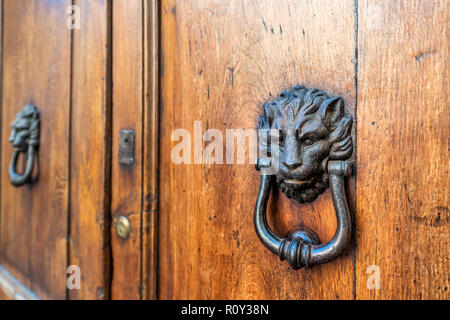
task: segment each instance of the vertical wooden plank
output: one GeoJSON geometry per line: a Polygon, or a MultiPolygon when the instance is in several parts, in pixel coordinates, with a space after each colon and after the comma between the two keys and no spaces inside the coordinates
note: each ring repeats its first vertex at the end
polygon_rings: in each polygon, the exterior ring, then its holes
{"type": "MultiPolygon", "coordinates": [[[[259,174],[252,165],[175,165],[170,158],[172,149],[178,142],[171,141],[172,131],[182,128],[188,130],[194,140],[194,121],[202,121],[202,132],[209,128],[219,129],[225,137],[226,129],[255,129],[263,103],[287,88],[300,84],[344,96],[349,111],[353,114],[355,95],[354,83],[355,29],[354,1],[281,1],[263,0],[227,1],[185,1],[163,0],[161,8],[161,134],[160,141],[161,155],[159,255],[160,297],[166,299],[353,299],[354,277],[352,246],[336,261],[307,270],[295,271],[264,248],[257,238],[253,225],[253,213],[259,182],[259,174]]],[[[275,224],[277,233],[284,235],[301,222],[317,231],[322,241],[329,241],[336,231],[336,218],[329,190],[327,191],[311,204],[301,205],[286,198],[284,194],[276,194],[270,207],[270,223],[275,224]]],[[[351,191],[348,199],[353,211],[354,197],[351,191]]],[[[353,178],[348,184],[348,191],[354,190],[353,178]]]]}
{"type": "Polygon", "coordinates": [[[110,0],[78,0],[73,3],[81,8],[81,29],[73,29],[73,56],[71,134],[71,164],[70,225],[70,265],[79,265],[81,273],[81,290],[69,290],[69,299],[103,299],[109,296],[110,238],[110,150],[111,90],[110,63],[110,0]]]}
{"type": "MultiPolygon", "coordinates": [[[[0,123],[3,127],[2,115],[3,117],[3,101],[2,97],[3,87],[3,0],[0,0],[0,123]]],[[[2,190],[2,158],[0,154],[0,260],[1,258],[1,234],[2,230],[1,225],[2,207],[1,203],[2,197],[1,198],[2,190]]],[[[0,128],[0,152],[2,149],[2,141],[3,143],[2,135],[2,131],[0,128]]]]}
{"type": "Polygon", "coordinates": [[[142,189],[142,151],[143,97],[143,13],[142,0],[119,0],[113,2],[113,109],[112,132],[112,195],[111,210],[113,219],[111,228],[112,238],[113,275],[111,292],[113,299],[141,299],[141,263],[142,189]],[[119,133],[123,129],[131,129],[135,131],[135,159],[134,164],[130,165],[119,164],[118,159],[119,133]],[[129,219],[131,226],[131,232],[128,239],[122,239],[116,234],[115,224],[118,216],[124,216],[129,219]]]}
{"type": "Polygon", "coordinates": [[[157,294],[156,290],[157,280],[157,232],[159,187],[159,95],[159,1],[155,0],[145,0],[144,5],[144,99],[143,166],[143,239],[142,246],[143,268],[142,272],[143,276],[142,282],[143,286],[143,299],[157,299],[157,294]]]}
{"type": "Polygon", "coordinates": [[[357,299],[449,299],[449,230],[449,173],[448,150],[449,127],[448,96],[449,91],[448,44],[448,12],[449,4],[447,0],[418,1],[372,1],[360,0],[359,4],[358,128],[357,222],[358,226],[357,275],[357,299]],[[381,279],[381,289],[368,289],[376,283],[367,281],[369,276],[375,276],[375,267],[368,268],[372,265],[379,267],[381,279]]]}
{"type": "Polygon", "coordinates": [[[66,9],[72,2],[68,0],[57,1],[41,0],[18,0],[4,2],[2,126],[2,146],[1,159],[2,171],[0,252],[2,265],[19,281],[42,298],[64,299],[66,295],[66,276],[68,221],[68,176],[70,104],[70,76],[71,32],[66,26],[66,9]],[[9,181],[8,167],[12,152],[8,139],[11,130],[10,125],[15,116],[27,103],[33,103],[39,109],[41,118],[40,147],[38,154],[38,180],[31,184],[15,189],[9,181]]]}

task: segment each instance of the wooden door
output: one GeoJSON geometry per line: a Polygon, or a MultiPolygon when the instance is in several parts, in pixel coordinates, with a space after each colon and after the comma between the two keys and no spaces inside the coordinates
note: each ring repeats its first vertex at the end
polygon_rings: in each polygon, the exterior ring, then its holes
{"type": "MultiPolygon", "coordinates": [[[[161,5],[160,197],[159,216],[159,298],[164,299],[449,299],[448,154],[448,49],[446,34],[448,1],[274,1],[270,0],[214,1],[186,1],[162,0],[161,5]],[[200,143],[190,142],[192,160],[197,150],[205,150],[213,141],[201,137],[209,128],[217,129],[226,140],[226,129],[255,129],[263,103],[298,84],[343,96],[348,110],[355,119],[353,141],[357,175],[347,180],[346,187],[354,231],[350,244],[342,257],[330,263],[296,271],[264,248],[256,236],[253,225],[253,213],[259,182],[259,174],[248,161],[246,165],[208,164],[202,159],[191,165],[174,163],[170,153],[181,140],[174,130],[185,129],[195,141],[195,134],[200,135],[200,143]]],[[[302,222],[316,231],[323,242],[329,240],[336,230],[336,219],[329,189],[314,202],[302,205],[287,198],[280,190],[272,197],[268,212],[270,226],[281,236],[302,222]]]]}
{"type": "MultiPolygon", "coordinates": [[[[448,0],[417,1],[347,0],[298,1],[288,0],[71,0],[1,0],[0,227],[0,298],[23,299],[449,299],[449,189],[448,140],[449,134],[447,45],[448,0]],[[342,95],[346,110],[353,119],[352,131],[354,174],[344,182],[352,223],[352,239],[341,257],[326,264],[295,270],[261,245],[254,228],[253,212],[258,192],[260,173],[254,169],[251,141],[245,134],[257,127],[264,103],[297,85],[324,90],[328,95],[342,95]],[[8,170],[13,148],[8,140],[15,115],[27,104],[34,104],[40,113],[40,145],[32,182],[16,188],[11,184],[8,170]],[[133,160],[126,164],[119,162],[122,130],[134,131],[133,160]],[[118,221],[129,222],[129,235],[121,235],[118,221]],[[79,288],[71,285],[75,270],[79,270],[79,288]],[[237,130],[244,134],[243,141],[234,136],[237,130]]],[[[310,203],[300,204],[276,188],[270,199],[267,215],[270,227],[281,237],[302,223],[315,231],[324,243],[332,238],[338,225],[329,188],[310,203]]]]}
{"type": "MultiPolygon", "coordinates": [[[[353,297],[354,280],[352,248],[337,261],[309,270],[294,271],[265,249],[257,238],[253,225],[253,211],[259,184],[259,175],[248,155],[246,164],[209,164],[175,165],[171,159],[172,148],[179,143],[171,141],[172,131],[183,127],[194,134],[194,121],[201,121],[201,134],[210,128],[219,129],[227,140],[226,129],[256,129],[263,102],[298,84],[321,89],[344,96],[349,110],[354,115],[355,96],[354,73],[354,31],[355,21],[353,1],[300,2],[286,1],[238,1],[226,2],[204,1],[162,1],[162,63],[165,72],[161,76],[161,102],[162,106],[161,131],[161,185],[159,250],[160,258],[160,294],[163,299],[183,299],[190,298],[213,299],[349,299],[353,297]]],[[[272,200],[269,219],[276,232],[283,236],[293,227],[302,223],[317,231],[322,241],[330,240],[336,228],[336,221],[329,191],[312,203],[301,206],[279,192],[272,200]]],[[[355,183],[352,178],[347,184],[350,205],[354,214],[355,200],[354,193],[355,183]]]]}
{"type": "Polygon", "coordinates": [[[0,228],[0,296],[21,299],[103,299],[109,297],[110,263],[109,237],[110,166],[109,162],[110,146],[109,138],[110,116],[110,53],[107,49],[110,44],[110,8],[108,2],[96,1],[4,0],[2,4],[3,35],[2,44],[1,168],[0,228]],[[8,139],[11,132],[11,123],[26,104],[34,104],[40,113],[40,142],[33,182],[14,188],[7,173],[13,149],[8,139]],[[72,20],[72,4],[82,8],[81,15],[82,27],[78,29],[69,27],[72,20]],[[78,268],[81,287],[67,286],[67,280],[77,270],[69,266],[78,268]]]}
{"type": "Polygon", "coordinates": [[[68,157],[69,151],[70,105],[70,72],[71,68],[70,31],[65,27],[65,15],[62,14],[71,1],[5,1],[3,9],[3,32],[2,125],[2,181],[1,204],[1,263],[2,277],[13,277],[20,281],[29,291],[25,297],[38,296],[45,298],[64,298],[66,294],[66,283],[68,219],[69,169],[68,157]],[[13,187],[9,181],[8,170],[12,152],[8,139],[11,132],[10,124],[18,112],[28,103],[34,104],[40,112],[41,123],[51,124],[51,127],[42,127],[40,134],[40,142],[38,174],[36,181],[20,188],[13,187]]]}

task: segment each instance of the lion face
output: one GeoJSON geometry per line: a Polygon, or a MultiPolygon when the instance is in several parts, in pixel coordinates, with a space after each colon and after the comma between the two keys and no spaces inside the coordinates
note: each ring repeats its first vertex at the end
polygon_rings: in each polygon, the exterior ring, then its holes
{"type": "Polygon", "coordinates": [[[260,139],[260,149],[268,149],[271,157],[276,160],[279,166],[276,176],[279,187],[288,197],[293,198],[301,202],[311,202],[328,187],[328,177],[326,170],[328,160],[346,159],[352,155],[352,140],[351,135],[352,117],[344,111],[344,101],[342,97],[329,97],[322,91],[299,86],[284,92],[272,102],[264,103],[264,114],[260,118],[259,129],[271,129],[269,139],[260,139]]]}
{"type": "Polygon", "coordinates": [[[37,110],[34,106],[30,105],[26,105],[22,111],[17,114],[15,119],[12,124],[12,132],[9,141],[14,148],[22,151],[26,151],[29,145],[36,144],[39,133],[39,115],[37,110]]]}

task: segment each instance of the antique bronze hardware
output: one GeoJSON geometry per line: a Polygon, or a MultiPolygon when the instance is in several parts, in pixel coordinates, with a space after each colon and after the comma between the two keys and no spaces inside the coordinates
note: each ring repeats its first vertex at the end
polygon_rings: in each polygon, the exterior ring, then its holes
{"type": "Polygon", "coordinates": [[[15,119],[12,124],[12,132],[9,140],[14,149],[9,169],[10,180],[13,186],[17,187],[31,181],[31,178],[34,166],[37,150],[39,146],[39,134],[40,116],[36,107],[28,104],[24,107],[22,111],[17,114],[15,119]],[[22,152],[27,162],[26,167],[23,173],[17,173],[16,169],[17,165],[17,161],[21,152],[22,152]]]}
{"type": "Polygon", "coordinates": [[[351,220],[344,187],[344,178],[352,175],[352,161],[345,161],[352,155],[353,149],[351,133],[352,117],[344,110],[344,101],[342,97],[330,97],[323,91],[298,86],[283,93],[273,101],[264,104],[264,113],[259,119],[259,141],[260,155],[256,163],[256,169],[261,171],[260,187],[254,213],[254,223],[257,235],[264,246],[283,260],[287,259],[292,268],[298,269],[304,266],[309,267],[334,260],[343,253],[351,235],[351,220]],[[267,225],[266,210],[269,196],[275,181],[281,190],[288,197],[303,203],[312,201],[330,186],[337,219],[337,229],[333,238],[327,243],[321,244],[318,235],[306,226],[292,231],[284,238],[277,236],[267,225]]]}
{"type": "Polygon", "coordinates": [[[135,134],[134,130],[121,130],[119,133],[119,163],[121,164],[131,166],[134,162],[134,157],[135,141],[134,143],[135,138],[135,134]]]}

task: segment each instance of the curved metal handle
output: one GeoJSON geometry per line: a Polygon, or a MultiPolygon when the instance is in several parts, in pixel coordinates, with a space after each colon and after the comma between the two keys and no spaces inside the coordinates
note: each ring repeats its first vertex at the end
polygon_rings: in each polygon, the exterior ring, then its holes
{"type": "Polygon", "coordinates": [[[37,150],[39,143],[39,130],[40,118],[38,110],[32,105],[26,105],[21,112],[17,114],[15,119],[12,124],[12,132],[9,140],[14,149],[11,161],[10,160],[9,170],[10,180],[13,186],[18,187],[26,183],[31,181],[37,150]],[[16,169],[19,156],[20,153],[24,153],[26,157],[27,163],[25,171],[22,173],[17,173],[16,169]]]}
{"type": "MultiPolygon", "coordinates": [[[[320,244],[319,238],[312,230],[305,228],[291,233],[288,238],[281,238],[274,234],[268,225],[266,215],[266,209],[273,181],[273,176],[261,174],[261,179],[259,192],[254,213],[254,225],[258,236],[263,245],[275,254],[279,256],[281,260],[287,260],[293,269],[299,269],[304,266],[309,267],[318,264],[329,262],[341,255],[349,241],[351,234],[351,222],[349,210],[345,194],[344,181],[344,177],[350,176],[352,171],[352,166],[350,162],[340,161],[330,161],[327,167],[327,171],[329,175],[333,201],[337,218],[337,229],[333,238],[328,242],[324,244],[320,244]]],[[[261,168],[261,163],[256,167],[261,168]]]]}

